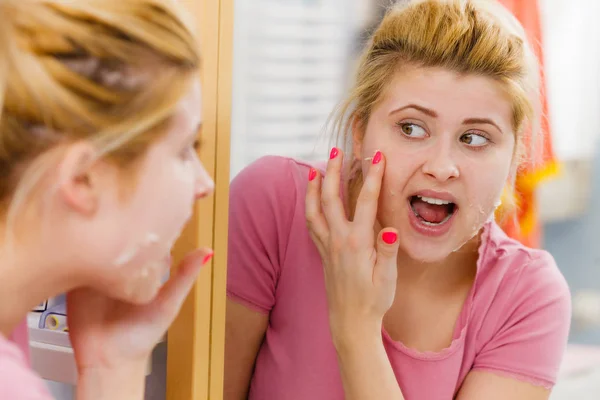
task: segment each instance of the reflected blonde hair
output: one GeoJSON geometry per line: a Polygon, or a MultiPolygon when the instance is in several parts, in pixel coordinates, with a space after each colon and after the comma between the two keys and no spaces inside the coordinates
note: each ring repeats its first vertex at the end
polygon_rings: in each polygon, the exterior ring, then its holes
{"type": "Polygon", "coordinates": [[[57,161],[54,150],[65,144],[88,141],[96,147],[98,154],[124,167],[139,159],[149,145],[165,131],[161,128],[166,123],[181,99],[187,94],[201,62],[192,27],[175,0],[0,0],[0,217],[11,216],[57,161]]]}
{"type": "MultiPolygon", "coordinates": [[[[353,133],[363,134],[373,110],[381,100],[386,87],[403,66],[440,67],[462,74],[470,74],[488,77],[500,83],[512,101],[512,125],[517,141],[513,163],[515,167],[518,163],[524,131],[529,127],[535,140],[539,141],[540,108],[539,99],[539,66],[534,53],[527,41],[525,32],[514,16],[495,0],[416,0],[408,2],[404,1],[390,8],[365,48],[360,59],[354,84],[348,97],[341,104],[333,116],[333,125],[342,146],[351,147],[353,133]]],[[[353,215],[358,192],[362,186],[363,178],[359,159],[349,163],[348,200],[349,212],[353,215]]],[[[347,147],[347,155],[352,151],[347,147]]]]}

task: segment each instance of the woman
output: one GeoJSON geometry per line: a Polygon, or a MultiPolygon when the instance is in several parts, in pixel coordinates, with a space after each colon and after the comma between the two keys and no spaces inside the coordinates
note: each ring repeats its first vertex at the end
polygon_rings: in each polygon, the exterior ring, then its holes
{"type": "Polygon", "coordinates": [[[2,0],[0,4],[0,205],[0,394],[7,399],[49,399],[42,380],[29,369],[20,350],[5,339],[35,305],[59,293],[67,293],[68,324],[78,370],[77,399],[143,399],[145,372],[152,350],[176,315],[199,270],[212,254],[208,248],[190,254],[170,280],[163,284],[170,267],[170,248],[191,214],[194,201],[211,193],[214,185],[196,156],[200,101],[198,45],[175,2],[164,0],[125,1],[121,0],[44,1],[2,0]]]}
{"type": "Polygon", "coordinates": [[[252,164],[238,175],[231,185],[225,399],[380,399],[546,400],[556,379],[569,330],[570,296],[566,282],[548,252],[528,248],[508,238],[492,220],[505,186],[511,187],[519,160],[519,146],[525,129],[538,126],[536,96],[537,66],[520,27],[507,11],[494,2],[428,0],[399,5],[388,12],[365,49],[350,96],[339,110],[337,124],[350,149],[333,148],[326,168],[280,157],[266,157],[252,164]]]}

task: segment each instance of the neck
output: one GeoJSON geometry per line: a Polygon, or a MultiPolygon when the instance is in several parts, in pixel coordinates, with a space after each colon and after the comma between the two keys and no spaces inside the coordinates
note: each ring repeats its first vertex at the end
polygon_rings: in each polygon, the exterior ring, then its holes
{"type": "Polygon", "coordinates": [[[0,333],[6,336],[10,335],[19,323],[23,321],[34,307],[47,299],[68,291],[74,286],[69,277],[60,266],[49,259],[48,254],[41,249],[34,246],[15,245],[11,248],[7,248],[6,243],[0,237],[0,333]]]}
{"type": "Polygon", "coordinates": [[[477,236],[453,253],[440,262],[428,263],[415,260],[411,258],[403,252],[399,252],[398,257],[398,286],[404,288],[416,288],[434,290],[437,292],[446,291],[451,291],[458,287],[467,283],[471,283],[476,274],[477,262],[479,256],[478,251],[480,240],[480,235],[477,236]]]}

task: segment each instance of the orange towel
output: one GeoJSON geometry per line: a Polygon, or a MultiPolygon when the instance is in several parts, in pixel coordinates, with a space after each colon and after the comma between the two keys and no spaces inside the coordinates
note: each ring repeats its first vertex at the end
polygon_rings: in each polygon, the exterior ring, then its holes
{"type": "MultiPolygon", "coordinates": [[[[518,207],[515,215],[510,215],[501,221],[501,226],[508,235],[531,247],[541,247],[542,234],[536,201],[535,191],[540,182],[552,176],[558,172],[558,163],[553,152],[550,126],[548,118],[548,104],[546,96],[546,88],[544,76],[542,72],[540,84],[542,96],[541,101],[542,109],[541,134],[543,138],[542,143],[533,149],[529,146],[525,161],[519,168],[515,188],[515,202],[518,207]]],[[[526,32],[540,63],[541,71],[545,71],[544,66],[540,15],[537,0],[498,0],[510,10],[522,24],[526,32]]],[[[531,140],[531,132],[527,132],[525,138],[526,144],[531,140]]],[[[500,215],[504,210],[499,210],[500,215]]]]}

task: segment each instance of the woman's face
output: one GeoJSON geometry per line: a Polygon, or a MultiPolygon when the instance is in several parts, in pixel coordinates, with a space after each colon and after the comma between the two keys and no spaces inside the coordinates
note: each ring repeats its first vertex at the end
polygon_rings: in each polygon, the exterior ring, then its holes
{"type": "Polygon", "coordinates": [[[120,199],[117,190],[111,190],[101,197],[94,224],[87,228],[94,229],[98,244],[87,256],[98,289],[114,297],[132,302],[143,303],[153,299],[170,269],[170,252],[173,244],[192,215],[195,200],[213,193],[214,184],[198,158],[194,147],[201,122],[201,96],[199,84],[195,84],[189,93],[180,103],[166,134],[150,146],[136,173],[135,185],[126,200],[120,199]]]}
{"type": "MultiPolygon", "coordinates": [[[[515,143],[515,137],[512,127],[511,104],[499,84],[489,78],[472,75],[461,75],[444,69],[410,67],[398,72],[373,110],[364,132],[355,136],[354,156],[362,160],[372,156],[377,149],[383,152],[387,161],[379,203],[378,220],[382,227],[393,227],[399,230],[400,250],[415,260],[426,262],[441,261],[475,236],[485,222],[492,217],[510,173],[515,143]]],[[[364,160],[363,167],[364,174],[370,163],[364,160]]]]}

